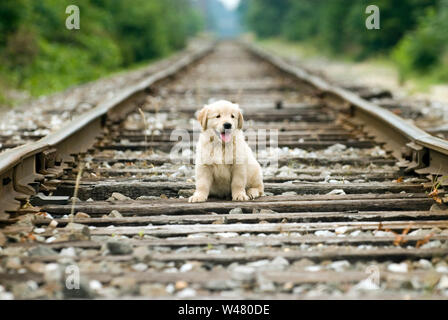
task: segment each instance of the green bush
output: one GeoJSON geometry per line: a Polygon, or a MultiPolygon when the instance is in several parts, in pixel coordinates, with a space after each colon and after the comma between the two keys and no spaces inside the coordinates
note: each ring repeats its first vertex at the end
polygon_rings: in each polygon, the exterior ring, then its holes
{"type": "Polygon", "coordinates": [[[247,11],[247,16],[246,20],[250,28],[260,37],[270,37],[280,35],[282,30],[282,21],[289,7],[289,0],[247,0],[249,4],[247,11]]]}
{"type": "Polygon", "coordinates": [[[320,21],[314,18],[317,10],[322,10],[322,0],[306,0],[304,1],[291,1],[289,10],[286,13],[282,32],[286,38],[286,39],[294,41],[299,40],[305,40],[317,34],[319,27],[320,21]]]}
{"type": "Polygon", "coordinates": [[[402,79],[414,74],[420,75],[434,73],[439,80],[447,80],[448,70],[448,63],[447,59],[448,51],[448,0],[443,0],[438,7],[429,9],[420,21],[416,29],[405,36],[399,43],[392,53],[393,58],[399,67],[400,72],[402,79]]]}
{"type": "Polygon", "coordinates": [[[64,89],[68,86],[92,80],[114,71],[139,63],[164,56],[174,50],[179,50],[185,46],[187,38],[198,32],[202,26],[202,18],[193,7],[191,0],[73,0],[1,0],[0,5],[0,82],[9,84],[9,86],[29,90],[34,96],[64,89]],[[67,15],[65,11],[67,6],[75,4],[80,8],[80,30],[68,30],[65,26],[67,15]]]}
{"type": "Polygon", "coordinates": [[[101,71],[100,67],[94,66],[90,63],[90,57],[89,52],[78,47],[52,43],[42,39],[39,41],[40,57],[33,62],[29,67],[29,75],[24,82],[23,87],[28,90],[33,94],[46,93],[61,90],[74,83],[80,83],[91,79],[101,75],[101,71]]]}
{"type": "Polygon", "coordinates": [[[437,78],[445,80],[448,74],[448,55],[447,51],[448,35],[448,0],[411,0],[401,1],[379,0],[285,0],[278,1],[272,0],[242,0],[241,10],[246,16],[246,27],[253,32],[260,38],[279,37],[291,41],[304,41],[330,53],[357,59],[363,59],[378,55],[391,56],[398,66],[403,79],[412,74],[436,74],[437,78]],[[365,26],[366,15],[365,10],[368,5],[377,5],[380,10],[380,30],[368,30],[365,26]]]}

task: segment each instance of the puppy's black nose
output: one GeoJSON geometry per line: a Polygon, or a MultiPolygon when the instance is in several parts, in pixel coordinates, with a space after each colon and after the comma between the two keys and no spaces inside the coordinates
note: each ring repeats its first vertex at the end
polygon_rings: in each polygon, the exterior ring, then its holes
{"type": "Polygon", "coordinates": [[[223,129],[231,129],[232,125],[231,123],[224,123],[223,127],[225,128],[223,129]]]}

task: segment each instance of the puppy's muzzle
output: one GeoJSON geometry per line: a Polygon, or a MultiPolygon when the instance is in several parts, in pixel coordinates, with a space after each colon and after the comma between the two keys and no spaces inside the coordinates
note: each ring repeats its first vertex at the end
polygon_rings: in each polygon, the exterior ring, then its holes
{"type": "Polygon", "coordinates": [[[225,143],[229,142],[231,139],[231,131],[232,124],[230,123],[224,123],[223,126],[223,130],[220,132],[216,132],[222,141],[225,143]]]}

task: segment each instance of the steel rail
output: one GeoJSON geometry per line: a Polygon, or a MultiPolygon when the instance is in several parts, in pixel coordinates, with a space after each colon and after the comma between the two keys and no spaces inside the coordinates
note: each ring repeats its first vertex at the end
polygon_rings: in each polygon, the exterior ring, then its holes
{"type": "Polygon", "coordinates": [[[73,161],[73,154],[85,152],[92,146],[95,140],[100,134],[106,120],[117,121],[121,119],[133,109],[135,105],[142,102],[146,89],[155,83],[171,76],[203,57],[212,51],[215,43],[211,43],[194,50],[185,50],[175,57],[175,61],[167,67],[153,74],[134,85],[124,89],[113,98],[102,102],[91,110],[79,116],[62,128],[35,142],[17,147],[0,154],[0,218],[8,217],[7,212],[13,212],[19,209],[21,203],[30,196],[35,194],[37,186],[31,186],[38,181],[43,181],[44,177],[41,173],[52,174],[62,170],[63,161],[73,161]]]}
{"type": "Polygon", "coordinates": [[[299,67],[287,62],[282,58],[252,43],[242,42],[249,51],[288,74],[298,79],[303,83],[313,92],[320,97],[328,101],[329,105],[348,112],[354,121],[362,125],[365,130],[376,137],[377,141],[384,142],[386,146],[408,171],[413,170],[420,174],[429,173],[439,175],[448,173],[448,141],[433,136],[393,113],[373,103],[368,101],[349,91],[335,86],[316,76],[311,74],[299,67]]]}

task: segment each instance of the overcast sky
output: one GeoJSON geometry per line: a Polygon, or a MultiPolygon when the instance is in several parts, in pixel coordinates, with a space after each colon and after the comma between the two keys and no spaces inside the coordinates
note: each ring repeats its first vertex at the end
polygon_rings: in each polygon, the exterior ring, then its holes
{"type": "Polygon", "coordinates": [[[220,0],[228,9],[232,10],[236,8],[240,1],[241,0],[220,0]]]}

